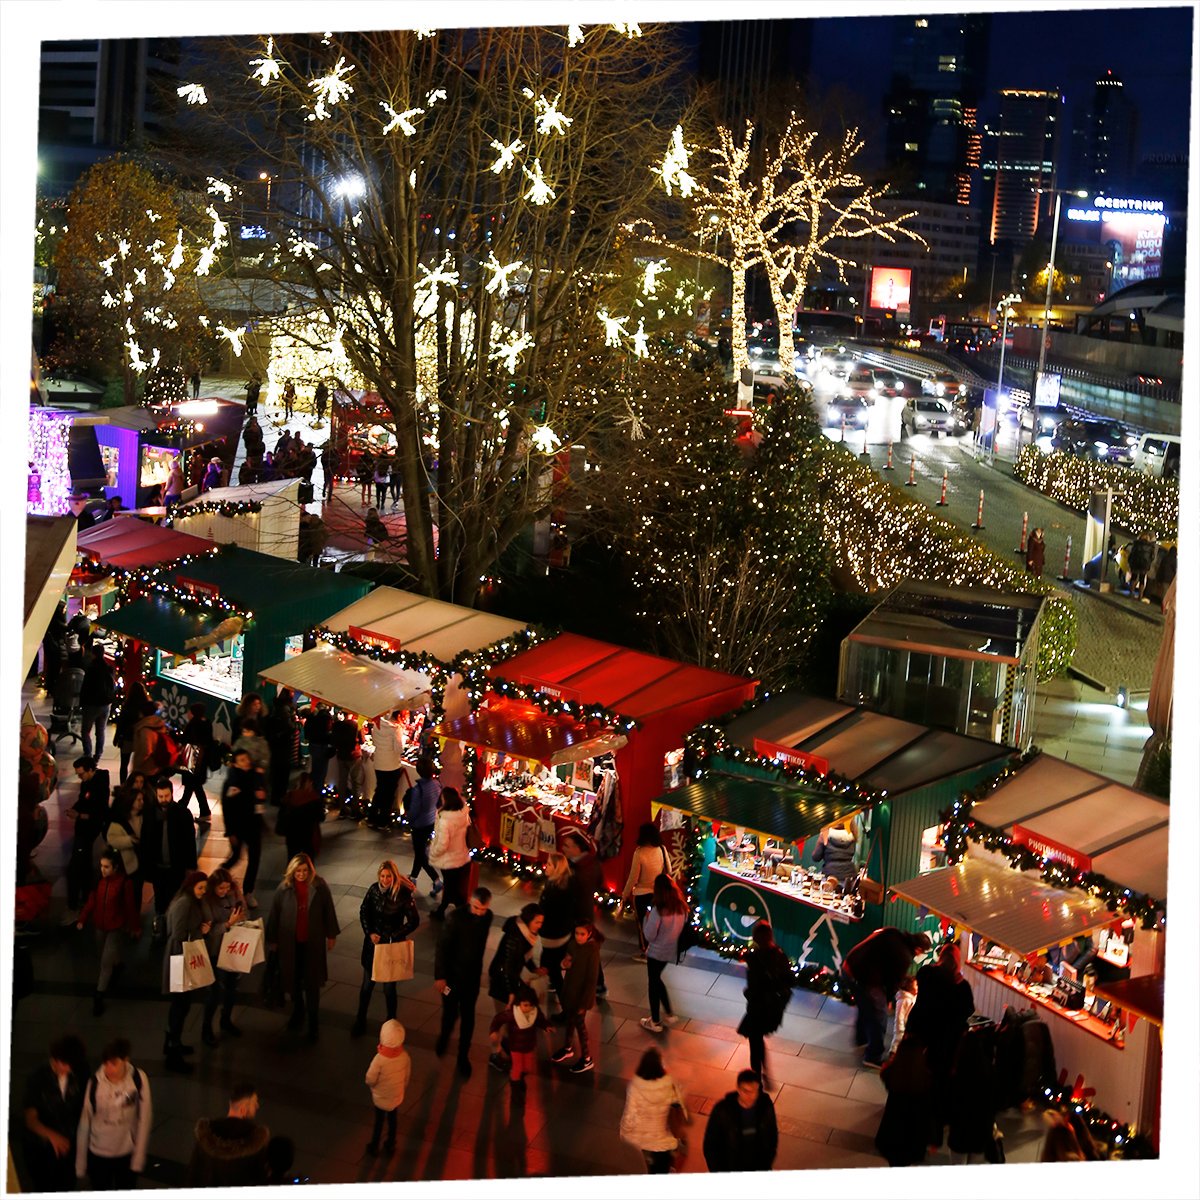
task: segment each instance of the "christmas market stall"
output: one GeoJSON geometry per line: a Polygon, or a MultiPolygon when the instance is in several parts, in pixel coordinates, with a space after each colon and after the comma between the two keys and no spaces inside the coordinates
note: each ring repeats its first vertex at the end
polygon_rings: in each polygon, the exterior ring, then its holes
{"type": "Polygon", "coordinates": [[[1164,960],[1169,806],[1166,802],[1050,756],[1040,755],[965,796],[954,806],[945,834],[950,867],[893,884],[894,893],[951,921],[964,943],[966,969],[977,1011],[999,1022],[1006,1008],[1033,1010],[1048,1028],[1061,1081],[1076,1080],[1066,1093],[1085,1097],[1120,1123],[1155,1137],[1161,1068],[1161,991],[1164,960]]]}
{"type": "Polygon", "coordinates": [[[468,785],[475,798],[476,822],[493,852],[513,866],[532,866],[559,845],[567,829],[583,830],[594,840],[609,888],[619,890],[625,881],[640,825],[651,820],[651,802],[682,756],[685,733],[699,723],[736,708],[754,696],[755,680],[679,663],[572,634],[561,634],[466,678],[467,689],[480,706],[466,716],[445,720],[435,731],[441,739],[470,748],[468,785]]]}
{"type": "Polygon", "coordinates": [[[665,841],[691,862],[692,897],[704,935],[726,954],[747,950],[755,920],[770,919],[776,940],[801,969],[839,971],[847,950],[883,924],[923,930],[928,923],[914,908],[883,904],[886,880],[943,865],[942,816],[963,792],[1002,771],[1010,753],[994,744],[813,696],[792,692],[771,697],[720,723],[700,726],[689,734],[682,771],[691,782],[660,794],[654,805],[665,841]]]}
{"type": "Polygon", "coordinates": [[[928,582],[904,580],[843,640],[837,693],[844,702],[864,705],[899,718],[945,728],[1024,750],[1031,744],[1033,700],[1036,692],[1039,620],[1046,598],[1037,594],[1004,592],[992,589],[952,587],[928,582]]]}
{"type": "Polygon", "coordinates": [[[74,517],[27,515],[26,520],[25,540],[24,617],[22,652],[22,675],[30,671],[64,590],[68,583],[75,557],[76,523],[74,517]]]}
{"type": "Polygon", "coordinates": [[[369,589],[368,581],[310,567],[229,544],[208,555],[181,565],[137,572],[125,582],[125,602],[100,618],[99,624],[111,632],[140,642],[150,654],[146,673],[169,721],[178,722],[196,699],[205,700],[219,737],[227,738],[233,724],[232,715],[244,692],[252,690],[262,668],[302,651],[305,631],[369,589]]]}
{"type": "Polygon", "coordinates": [[[330,439],[341,456],[343,474],[350,475],[365,450],[374,454],[394,447],[393,431],[396,418],[379,393],[360,389],[336,388],[332,395],[330,439]]]}
{"type": "Polygon", "coordinates": [[[251,550],[285,559],[296,560],[299,546],[300,517],[303,507],[299,501],[299,491],[303,480],[291,478],[245,485],[212,489],[174,509],[166,519],[175,530],[207,538],[222,544],[233,543],[251,550]]]}

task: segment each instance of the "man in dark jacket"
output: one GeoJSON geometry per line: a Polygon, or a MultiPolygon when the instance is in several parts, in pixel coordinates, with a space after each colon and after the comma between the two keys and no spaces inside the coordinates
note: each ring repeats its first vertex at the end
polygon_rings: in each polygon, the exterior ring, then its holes
{"type": "Polygon", "coordinates": [[[195,1145],[188,1171],[187,1185],[194,1187],[256,1187],[269,1183],[268,1146],[270,1142],[270,1130],[254,1120],[260,1105],[255,1086],[242,1082],[233,1088],[227,1115],[223,1118],[201,1118],[194,1127],[195,1145]]]}
{"type": "Polygon", "coordinates": [[[189,809],[174,798],[173,784],[167,776],[159,776],[155,783],[156,803],[146,808],[139,854],[148,876],[153,883],[155,914],[153,932],[156,937],[164,932],[163,918],[169,904],[182,885],[185,874],[197,867],[195,821],[189,809]]]}
{"type": "Polygon", "coordinates": [[[81,733],[83,754],[98,759],[102,758],[110,709],[116,694],[115,680],[112,669],[105,660],[103,648],[94,647],[90,661],[86,667],[80,691],[81,721],[81,733]],[[94,747],[92,740],[93,729],[95,733],[94,747]]]}
{"type": "Polygon", "coordinates": [[[867,1046],[863,1065],[878,1069],[883,1062],[888,1005],[898,989],[901,980],[908,974],[917,953],[928,951],[932,944],[928,934],[904,932],[892,926],[877,930],[847,953],[842,970],[851,983],[857,1006],[856,1031],[858,1043],[867,1046]]]}
{"type": "Polygon", "coordinates": [[[98,770],[95,759],[87,754],[75,760],[73,767],[79,783],[79,792],[75,805],[66,810],[66,816],[75,822],[73,848],[67,871],[68,893],[68,908],[74,911],[79,909],[93,885],[92,857],[95,840],[106,826],[110,799],[110,779],[108,770],[98,770]]]}
{"type": "Polygon", "coordinates": [[[562,1066],[573,1057],[572,1040],[578,1036],[580,1057],[568,1069],[576,1075],[590,1071],[595,1067],[590,1054],[586,1020],[588,1011],[594,1007],[599,988],[597,983],[600,970],[600,952],[594,929],[590,922],[579,921],[576,925],[573,939],[567,943],[567,952],[563,960],[564,974],[560,997],[565,1024],[565,1041],[563,1047],[551,1056],[551,1061],[562,1066]]]}
{"type": "Polygon", "coordinates": [[[471,895],[468,907],[456,907],[445,922],[437,944],[434,970],[436,990],[442,994],[442,1023],[435,1050],[439,1057],[445,1054],[456,1020],[461,1024],[457,1065],[460,1075],[467,1079],[473,1071],[468,1057],[475,1020],[475,1010],[482,979],[484,954],[493,916],[490,910],[491,893],[486,887],[479,887],[471,895]]]}
{"type": "Polygon", "coordinates": [[[49,1060],[36,1068],[27,1080],[23,1101],[25,1132],[25,1157],[28,1177],[21,1180],[23,1190],[35,1192],[62,1192],[75,1190],[76,1139],[84,1098],[84,1090],[88,1074],[83,1044],[76,1036],[66,1035],[55,1040],[49,1047],[49,1060]]]}
{"type": "MultiPolygon", "coordinates": [[[[607,891],[600,862],[592,847],[582,836],[573,831],[567,831],[561,839],[562,851],[569,861],[574,883],[573,893],[577,904],[576,921],[594,926],[597,894],[607,891]]],[[[603,968],[601,963],[596,984],[596,996],[604,996],[607,992],[603,968]]]]}
{"type": "Polygon", "coordinates": [[[710,1113],[704,1136],[703,1151],[709,1172],[736,1171],[765,1171],[771,1169],[777,1152],[778,1132],[774,1106],[769,1096],[763,1091],[759,1075],[751,1070],[742,1070],[737,1077],[737,1087],[715,1105],[710,1113]]]}

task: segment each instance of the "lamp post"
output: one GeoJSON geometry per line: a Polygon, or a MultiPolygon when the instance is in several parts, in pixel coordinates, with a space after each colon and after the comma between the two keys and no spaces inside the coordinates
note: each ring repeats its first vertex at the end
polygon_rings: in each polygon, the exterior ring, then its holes
{"type": "MultiPolygon", "coordinates": [[[[994,465],[995,451],[995,445],[999,423],[999,408],[1003,395],[1003,374],[1007,335],[1007,327],[1010,314],[1010,304],[1017,302],[1021,298],[1013,293],[1002,298],[999,303],[999,307],[1003,310],[1001,346],[997,382],[997,410],[996,423],[993,428],[989,456],[989,463],[994,465]]],[[[1019,429],[1018,425],[1018,447],[1019,445],[1019,429]]]]}
{"type": "Polygon", "coordinates": [[[1033,403],[1037,401],[1037,388],[1044,369],[1046,349],[1047,345],[1057,240],[1061,210],[1061,199],[1064,194],[1079,197],[1086,197],[1087,192],[1053,187],[1047,188],[1037,188],[1038,194],[1054,194],[1054,207],[1048,275],[1040,340],[1037,372],[1034,378],[1033,403]]]}
{"type": "Polygon", "coordinates": [[[271,210],[271,190],[274,177],[268,172],[262,170],[259,174],[259,180],[266,182],[266,206],[265,210],[268,215],[271,210]]]}

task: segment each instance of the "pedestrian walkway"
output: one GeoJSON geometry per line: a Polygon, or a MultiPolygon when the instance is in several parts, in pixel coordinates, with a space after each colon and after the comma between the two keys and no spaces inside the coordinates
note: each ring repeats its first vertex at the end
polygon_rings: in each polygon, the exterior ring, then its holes
{"type": "MultiPolygon", "coordinates": [[[[407,1029],[413,1079],[401,1111],[397,1151],[389,1158],[365,1157],[372,1107],[362,1078],[374,1050],[373,1038],[349,1038],[361,981],[359,905],[383,858],[394,858],[404,871],[412,859],[407,835],[380,835],[349,821],[327,820],[317,869],[331,887],[341,928],[321,1002],[321,1038],[314,1046],[285,1030],[286,1012],[267,1008],[257,994],[261,968],[244,983],[235,1017],[245,1036],[211,1049],[200,1047],[198,1006],[190,1011],[184,1042],[197,1045],[194,1076],[166,1075],[160,1050],[167,1006],[161,994],[161,948],[149,942],[149,913],[143,912],[145,931],[103,1019],[90,1015],[96,968],[90,938],[63,924],[66,891],[60,876],[70,848],[71,824],[62,814],[74,799],[73,749],[64,744],[58,756],[60,791],[49,803],[50,830],[34,861],[54,884],[52,908],[30,939],[35,987],[13,1010],[11,1119],[19,1120],[19,1089],[51,1038],[70,1028],[80,1032],[93,1056],[105,1040],[121,1033],[133,1042],[133,1060],[150,1075],[155,1117],[145,1183],[181,1186],[197,1117],[223,1113],[230,1087],[243,1078],[256,1082],[262,1101],[261,1122],[296,1141],[298,1173],[315,1183],[643,1173],[641,1154],[618,1139],[626,1085],[644,1048],[658,1043],[694,1114],[687,1171],[704,1171],[700,1147],[706,1115],[748,1064],[748,1049],[735,1030],[743,1012],[744,968],[697,949],[665,974],[681,1024],[656,1038],[638,1025],[646,1010],[646,967],[631,960],[637,944],[632,922],[601,917],[608,994],[589,1018],[597,1070],[579,1078],[554,1069],[544,1058],[524,1097],[512,1093],[505,1077],[486,1068],[486,1026],[494,1010],[484,991],[478,1006],[473,1076],[465,1081],[432,1050],[441,1017],[431,969],[438,924],[427,919],[434,902],[422,891],[413,980],[400,984],[400,1019],[407,1029]]],[[[781,1133],[777,1169],[884,1166],[872,1143],[886,1096],[878,1073],[862,1069],[853,1042],[854,1010],[837,999],[797,990],[778,1034],[768,1040],[768,1069],[781,1133]]],[[[534,886],[485,866],[480,879],[493,890],[494,924],[488,958],[498,940],[502,919],[538,896],[534,886]]],[[[1009,1160],[1035,1157],[1040,1130],[1036,1117],[1010,1112],[1004,1119],[1009,1160]]],[[[265,840],[258,892],[264,916],[284,866],[283,842],[271,833],[265,840]]],[[[228,852],[217,804],[211,828],[200,838],[201,868],[211,870],[228,852]]],[[[43,718],[47,707],[40,692],[27,686],[25,697],[43,718]]],[[[117,779],[117,753],[107,748],[101,764],[117,779]]],[[[375,996],[370,1018],[383,1021],[383,999],[375,996]]],[[[218,776],[206,787],[210,797],[220,795],[218,776]]],[[[945,1149],[929,1162],[948,1163],[945,1149]]]]}

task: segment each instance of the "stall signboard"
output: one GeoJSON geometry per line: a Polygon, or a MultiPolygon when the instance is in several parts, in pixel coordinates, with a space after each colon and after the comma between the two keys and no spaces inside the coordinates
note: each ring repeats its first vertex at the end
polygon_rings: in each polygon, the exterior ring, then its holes
{"type": "Polygon", "coordinates": [[[347,629],[350,637],[364,644],[382,649],[398,652],[403,649],[401,640],[391,636],[374,632],[359,626],[351,625],[347,629]]]}
{"type": "Polygon", "coordinates": [[[770,758],[788,765],[816,771],[822,775],[827,775],[830,768],[829,761],[825,758],[807,753],[803,751],[766,741],[756,737],[753,743],[755,753],[763,757],[770,758]]]}
{"type": "Polygon", "coordinates": [[[192,579],[179,574],[176,578],[177,585],[194,595],[203,596],[218,596],[220,591],[218,586],[210,582],[192,579]]]}
{"type": "Polygon", "coordinates": [[[548,697],[553,699],[577,702],[581,701],[581,693],[576,690],[529,675],[521,675],[514,682],[530,687],[548,697]]]}
{"type": "Polygon", "coordinates": [[[1045,837],[1020,824],[1013,824],[1011,839],[1014,844],[1024,845],[1044,858],[1059,860],[1077,871],[1091,871],[1092,863],[1090,856],[1045,837]]]}

